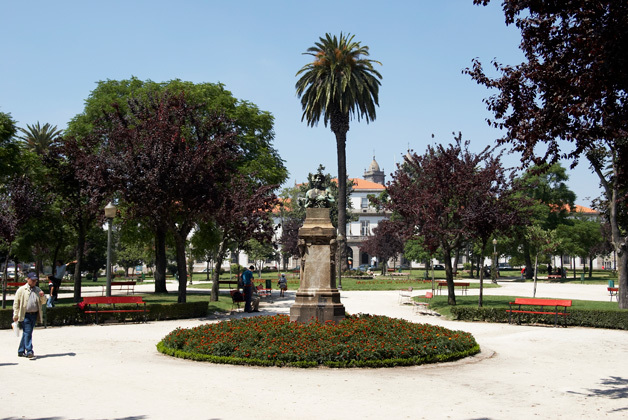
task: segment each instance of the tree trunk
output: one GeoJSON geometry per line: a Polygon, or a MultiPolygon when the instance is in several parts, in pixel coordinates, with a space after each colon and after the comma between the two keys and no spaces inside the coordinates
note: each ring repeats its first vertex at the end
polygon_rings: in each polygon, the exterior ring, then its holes
{"type": "Polygon", "coordinates": [[[186,240],[189,230],[183,229],[180,231],[175,231],[174,235],[175,239],[178,280],[178,296],[177,303],[186,303],[187,285],[187,264],[185,250],[186,252],[186,240]]]}
{"type": "Polygon", "coordinates": [[[219,280],[220,272],[225,255],[226,249],[226,245],[225,241],[222,241],[219,246],[217,254],[216,254],[214,270],[212,277],[213,282],[212,287],[211,296],[210,300],[214,302],[218,301],[219,297],[219,280]]]}
{"type": "Polygon", "coordinates": [[[537,277],[538,259],[538,255],[539,254],[535,255],[534,270],[534,278],[533,295],[533,299],[536,295],[537,281],[537,277]]]}
{"type": "Polygon", "coordinates": [[[341,259],[337,265],[338,275],[338,288],[342,289],[341,280],[341,272],[347,270],[346,253],[346,209],[347,205],[346,200],[346,182],[347,178],[346,169],[346,134],[349,129],[349,116],[336,111],[332,115],[330,123],[330,127],[336,138],[337,152],[338,176],[338,235],[340,239],[338,245],[338,255],[341,259]]]}
{"type": "Polygon", "coordinates": [[[155,232],[155,270],[154,274],[155,282],[155,293],[168,293],[166,286],[166,268],[167,264],[166,253],[166,230],[162,228],[157,228],[155,232]]]}
{"type": "Polygon", "coordinates": [[[479,294],[478,307],[483,307],[483,270],[480,270],[479,277],[480,287],[479,294]]]}
{"type": "MultiPolygon", "coordinates": [[[[85,224],[82,220],[79,224],[77,231],[78,235],[77,241],[77,245],[76,262],[74,270],[74,302],[77,303],[81,302],[81,292],[82,284],[81,271],[81,267],[84,251],[85,242],[86,236],[86,231],[85,224]]],[[[54,271],[54,264],[53,269],[54,271]]]]}
{"type": "Polygon", "coordinates": [[[446,275],[446,279],[448,287],[448,304],[454,306],[456,305],[455,290],[454,285],[452,265],[451,258],[451,250],[443,248],[446,275]]]}

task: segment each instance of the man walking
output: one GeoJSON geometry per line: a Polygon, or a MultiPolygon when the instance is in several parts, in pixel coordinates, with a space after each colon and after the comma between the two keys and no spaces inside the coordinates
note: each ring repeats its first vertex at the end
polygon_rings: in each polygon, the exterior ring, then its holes
{"type": "Polygon", "coordinates": [[[252,265],[243,272],[242,276],[244,295],[245,302],[245,306],[244,311],[247,312],[252,312],[251,302],[252,298],[253,288],[253,274],[254,266],[252,265]]]}
{"type": "Polygon", "coordinates": [[[46,303],[44,292],[37,286],[38,276],[33,272],[27,273],[27,283],[19,288],[15,295],[13,306],[13,320],[22,324],[23,333],[18,350],[18,357],[24,357],[33,358],[34,354],[32,340],[32,333],[37,320],[43,323],[42,305],[46,303]]]}

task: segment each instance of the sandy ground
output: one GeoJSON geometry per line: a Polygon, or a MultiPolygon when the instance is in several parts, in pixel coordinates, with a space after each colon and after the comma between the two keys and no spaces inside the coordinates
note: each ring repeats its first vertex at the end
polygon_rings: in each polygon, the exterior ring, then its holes
{"type": "MultiPolygon", "coordinates": [[[[35,360],[16,358],[18,340],[11,330],[0,330],[0,419],[322,419],[621,419],[628,418],[628,332],[596,329],[453,322],[438,317],[414,314],[411,307],[398,305],[398,291],[381,292],[342,292],[342,301],[348,311],[387,315],[471,332],[482,347],[480,355],[457,362],[406,368],[362,369],[325,369],[265,368],[208,364],[171,358],[156,352],[155,344],[175,327],[189,327],[248,314],[189,320],[118,325],[39,328],[34,331],[35,360]]],[[[536,297],[607,300],[606,288],[599,286],[552,284],[540,284],[536,297]]],[[[263,304],[261,315],[288,313],[294,295],[289,293],[287,297],[263,304]]],[[[500,289],[487,289],[486,293],[531,296],[531,284],[507,283],[500,289]]]]}

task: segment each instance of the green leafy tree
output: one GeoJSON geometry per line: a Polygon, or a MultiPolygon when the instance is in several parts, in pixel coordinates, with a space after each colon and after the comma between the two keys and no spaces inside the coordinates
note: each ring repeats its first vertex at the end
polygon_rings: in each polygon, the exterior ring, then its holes
{"type": "Polygon", "coordinates": [[[538,268],[539,256],[543,254],[545,255],[550,254],[556,250],[560,246],[560,242],[554,230],[546,230],[537,225],[532,225],[527,227],[526,239],[530,245],[531,251],[535,258],[534,267],[534,278],[533,297],[536,297],[537,282],[538,278],[537,274],[538,268]]]}
{"type": "Polygon", "coordinates": [[[555,232],[559,240],[561,245],[560,249],[568,252],[568,255],[578,256],[589,261],[589,278],[592,278],[592,261],[601,251],[606,249],[599,247],[604,241],[602,233],[602,227],[598,221],[586,220],[575,218],[570,225],[559,225],[555,232]]]}
{"type": "Polygon", "coordinates": [[[251,239],[244,244],[243,250],[247,252],[247,254],[252,261],[254,261],[254,265],[258,268],[258,270],[261,277],[261,271],[263,267],[264,262],[268,260],[275,260],[278,254],[272,243],[268,242],[264,243],[259,241],[255,239],[251,239]]]}
{"type": "Polygon", "coordinates": [[[221,238],[220,231],[212,221],[199,223],[191,239],[191,252],[194,259],[206,261],[206,280],[210,281],[210,263],[215,260],[221,238]]]}
{"type": "Polygon", "coordinates": [[[19,153],[19,149],[14,137],[17,129],[15,123],[10,114],[0,112],[0,188],[2,188],[5,182],[7,177],[18,172],[20,167],[19,163],[15,158],[19,153]]]}
{"type": "MultiPolygon", "coordinates": [[[[336,37],[328,33],[304,53],[311,56],[315,59],[300,69],[295,76],[301,76],[296,84],[296,91],[301,100],[303,112],[302,120],[305,119],[310,126],[315,126],[322,119],[325,125],[329,125],[336,138],[338,169],[339,202],[338,207],[338,232],[341,237],[339,247],[342,257],[346,252],[346,189],[346,139],[351,117],[364,118],[367,123],[377,118],[375,108],[378,104],[378,98],[381,75],[372,66],[380,62],[366,58],[369,54],[369,48],[354,40],[354,36],[349,34],[336,37]]],[[[339,271],[343,268],[345,257],[340,259],[344,262],[338,266],[339,271]]]]}
{"type": "MultiPolygon", "coordinates": [[[[526,210],[530,215],[531,222],[538,225],[545,230],[555,230],[559,225],[572,224],[572,212],[575,207],[574,203],[576,198],[575,194],[569,188],[567,184],[569,177],[564,167],[557,163],[553,165],[535,165],[531,167],[517,180],[516,184],[522,195],[527,198],[526,210]]],[[[527,225],[515,224],[512,229],[514,241],[511,241],[511,247],[508,251],[512,255],[521,255],[526,267],[526,277],[531,280],[534,273],[530,245],[527,240],[527,225]]]]}

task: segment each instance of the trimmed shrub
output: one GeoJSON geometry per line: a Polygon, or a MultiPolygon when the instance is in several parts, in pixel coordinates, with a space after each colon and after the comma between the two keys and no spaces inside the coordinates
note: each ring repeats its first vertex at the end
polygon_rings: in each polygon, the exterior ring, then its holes
{"type": "MultiPolygon", "coordinates": [[[[208,311],[208,302],[199,302],[178,303],[170,304],[146,304],[146,321],[152,321],[197,318],[206,318],[208,311]]],[[[83,310],[79,309],[78,305],[71,306],[59,306],[52,308],[45,308],[44,321],[47,326],[53,326],[74,325],[94,322],[93,314],[85,314],[83,310]]],[[[128,320],[139,322],[143,319],[143,313],[140,312],[136,313],[98,313],[99,324],[111,320],[122,322],[128,320]]],[[[0,329],[6,329],[11,328],[13,308],[0,310],[0,329]]],[[[125,308],[125,305],[118,305],[117,307],[125,308]]],[[[131,305],[127,307],[135,307],[135,305],[131,305]]]]}
{"type": "MultiPolygon", "coordinates": [[[[566,326],[572,326],[628,330],[628,311],[579,310],[569,310],[566,319],[566,326]]],[[[456,320],[471,321],[477,321],[501,323],[507,323],[509,319],[509,314],[506,308],[483,308],[456,306],[451,308],[452,317],[456,320]]],[[[554,325],[554,315],[532,314],[513,314],[513,319],[519,315],[522,323],[532,323],[554,325]]],[[[561,318],[557,322],[562,323],[561,318]]]]}

